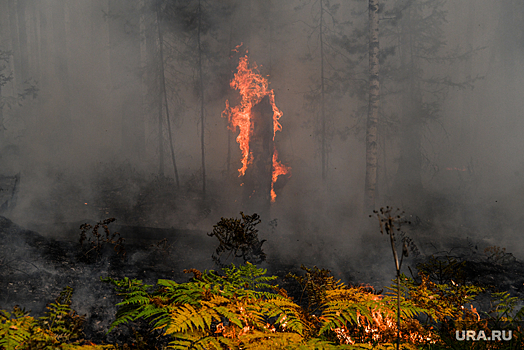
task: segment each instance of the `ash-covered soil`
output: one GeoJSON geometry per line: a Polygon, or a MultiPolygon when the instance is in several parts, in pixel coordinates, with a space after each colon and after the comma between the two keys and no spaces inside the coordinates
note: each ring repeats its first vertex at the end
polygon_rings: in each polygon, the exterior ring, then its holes
{"type": "MultiPolygon", "coordinates": [[[[121,301],[115,296],[111,287],[100,281],[100,277],[121,278],[125,277],[141,279],[145,283],[154,285],[160,278],[184,282],[189,280],[192,274],[184,274],[183,269],[195,268],[203,270],[214,268],[210,258],[213,250],[213,242],[203,231],[142,228],[126,226],[108,225],[111,233],[118,232],[125,240],[121,246],[102,241],[98,246],[86,241],[81,245],[79,241],[80,233],[80,223],[69,225],[70,234],[77,233],[69,240],[57,240],[48,238],[36,232],[24,229],[4,217],[0,217],[0,309],[12,310],[13,306],[18,305],[30,311],[32,316],[42,316],[46,309],[46,305],[52,302],[67,285],[74,288],[72,308],[80,314],[86,314],[85,334],[87,339],[98,342],[102,341],[111,342],[122,336],[118,331],[105,335],[116,312],[115,304],[121,301]],[[115,251],[115,245],[120,252],[115,251]]],[[[94,239],[88,231],[87,238],[94,239]]],[[[100,229],[103,239],[106,234],[100,229]]]]}
{"type": "MultiPolygon", "coordinates": [[[[85,241],[83,245],[79,243],[81,222],[62,225],[60,237],[69,237],[69,239],[57,239],[47,238],[49,230],[42,227],[43,232],[47,231],[46,236],[21,227],[4,217],[0,217],[0,309],[11,310],[16,304],[30,311],[33,316],[42,316],[48,303],[52,302],[67,285],[74,288],[72,308],[80,314],[86,314],[85,338],[97,343],[125,342],[132,330],[122,327],[106,335],[117,309],[115,305],[120,301],[110,286],[100,281],[100,277],[121,278],[125,277],[141,279],[145,283],[153,285],[160,279],[171,279],[181,283],[189,281],[193,274],[184,274],[183,269],[195,268],[200,270],[217,269],[210,257],[218,244],[203,231],[170,229],[109,225],[109,233],[119,232],[121,236],[114,236],[113,243],[120,237],[124,238],[123,249],[120,245],[103,241],[98,245],[85,241]]],[[[486,252],[466,242],[453,242],[458,248],[436,255],[442,262],[452,258],[463,263],[462,267],[465,281],[482,285],[493,291],[509,291],[512,295],[524,298],[524,264],[504,250],[494,248],[486,252]]],[[[307,261],[297,261],[295,265],[278,257],[269,255],[268,261],[260,266],[268,269],[268,274],[280,276],[278,283],[288,291],[298,301],[302,292],[296,283],[282,278],[289,272],[300,274],[300,264],[307,261]]],[[[369,282],[365,280],[355,280],[350,276],[364,276],[373,278],[372,263],[352,269],[349,260],[338,265],[344,272],[344,276],[334,272],[335,277],[341,278],[346,282],[358,284],[369,282]],[[366,274],[360,274],[360,269],[367,269],[366,274]]],[[[429,256],[420,256],[408,264],[413,267],[420,262],[428,261],[429,256]]],[[[384,256],[384,261],[391,261],[391,256],[384,256]]],[[[93,239],[91,232],[87,232],[87,237],[93,239]]],[[[331,268],[320,264],[319,268],[331,268]]],[[[105,233],[100,229],[103,238],[105,233]]]]}

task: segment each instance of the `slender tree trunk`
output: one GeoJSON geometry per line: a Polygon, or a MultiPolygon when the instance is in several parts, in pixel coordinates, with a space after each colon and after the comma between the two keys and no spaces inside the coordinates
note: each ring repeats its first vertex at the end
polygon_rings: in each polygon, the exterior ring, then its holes
{"type": "Polygon", "coordinates": [[[377,179],[377,166],[378,162],[377,151],[377,129],[380,99],[379,62],[379,19],[378,14],[379,4],[379,0],[369,0],[369,99],[366,134],[366,167],[365,190],[365,206],[366,210],[371,212],[375,207],[377,179]]]}
{"type": "Polygon", "coordinates": [[[11,50],[13,54],[13,64],[14,68],[13,81],[13,85],[17,90],[21,85],[22,78],[21,75],[21,63],[20,50],[18,29],[17,20],[17,10],[16,5],[14,0],[9,0],[8,3],[9,15],[9,19],[11,39],[11,50]]]}
{"type": "Polygon", "coordinates": [[[40,67],[41,57],[41,52],[40,43],[38,39],[38,18],[36,9],[38,5],[36,2],[30,2],[27,7],[26,16],[29,29],[29,56],[31,59],[30,63],[31,71],[31,77],[39,82],[41,72],[40,67]]]}
{"type": "Polygon", "coordinates": [[[120,18],[115,23],[118,27],[119,32],[115,35],[116,45],[114,48],[114,63],[117,93],[118,98],[115,100],[117,113],[121,116],[121,149],[125,152],[124,156],[139,164],[143,158],[145,146],[145,130],[142,100],[142,80],[135,74],[129,74],[130,70],[138,70],[141,63],[140,26],[140,16],[137,14],[139,3],[138,1],[127,1],[117,0],[115,3],[115,13],[120,14],[120,18]],[[122,36],[126,31],[126,35],[122,36]]]}
{"type": "MultiPolygon", "coordinates": [[[[67,4],[65,0],[59,0],[52,10],[53,29],[55,44],[55,58],[54,56],[56,74],[63,90],[64,100],[64,104],[61,118],[63,123],[70,127],[71,123],[71,98],[69,85],[69,66],[67,56],[68,48],[66,30],[66,8],[67,4]]],[[[69,131],[61,131],[67,135],[68,135],[69,131]]]]}
{"type": "MultiPolygon", "coordinates": [[[[464,91],[461,95],[461,120],[460,145],[470,145],[474,144],[475,136],[477,133],[476,123],[474,123],[474,119],[472,117],[477,113],[471,113],[471,109],[472,102],[469,94],[464,91]]],[[[474,22],[475,20],[475,16],[476,6],[467,6],[468,11],[467,16],[467,25],[465,33],[465,38],[472,38],[474,35],[474,31],[476,26],[474,22]]],[[[467,59],[464,64],[463,74],[465,79],[472,76],[473,68],[473,59],[467,59]]],[[[468,153],[472,153],[471,149],[468,153]]]]}
{"type": "Polygon", "coordinates": [[[21,70],[21,75],[23,83],[29,78],[30,74],[29,62],[28,45],[28,38],[26,22],[26,0],[18,0],[17,3],[18,25],[19,41],[20,48],[21,70]]]}
{"type": "Polygon", "coordinates": [[[49,58],[50,54],[49,43],[49,35],[50,37],[47,15],[44,7],[41,2],[36,3],[37,9],[36,9],[39,20],[39,36],[38,38],[40,50],[39,63],[40,70],[39,84],[42,86],[46,86],[48,82],[49,58]]]}
{"type": "Polygon", "coordinates": [[[163,129],[162,125],[163,119],[163,108],[162,97],[160,93],[158,96],[158,137],[159,159],[159,174],[162,178],[164,175],[164,157],[163,136],[163,129]]]}
{"type": "Polygon", "coordinates": [[[325,103],[325,95],[324,72],[324,58],[323,23],[323,15],[324,11],[323,6],[323,0],[320,0],[320,19],[319,32],[320,44],[321,74],[320,81],[321,79],[321,152],[322,174],[322,180],[325,181],[327,176],[327,165],[326,126],[325,103]]]}
{"type": "MultiPolygon", "coordinates": [[[[161,71],[159,53],[159,48],[158,23],[154,22],[154,18],[151,18],[151,22],[146,27],[145,37],[146,43],[146,52],[148,56],[147,60],[151,62],[157,62],[151,71],[148,70],[148,78],[149,84],[146,84],[149,88],[148,94],[152,97],[154,96],[154,101],[151,101],[151,106],[157,114],[157,128],[158,172],[159,177],[165,177],[165,159],[163,127],[163,110],[162,81],[160,78],[161,71]]],[[[155,13],[155,19],[157,14],[155,13]]]]}
{"type": "Polygon", "coordinates": [[[202,14],[201,3],[199,0],[198,13],[198,29],[197,33],[198,47],[198,60],[200,97],[201,124],[201,149],[202,183],[202,187],[203,195],[205,198],[206,192],[206,178],[205,155],[205,122],[204,99],[204,92],[203,77],[202,60],[201,37],[201,20],[202,14]]]}
{"type": "Polygon", "coordinates": [[[3,109],[4,105],[2,99],[2,85],[0,81],[0,146],[4,146],[4,124],[3,109]]]}
{"type": "Polygon", "coordinates": [[[423,116],[422,97],[419,82],[421,78],[417,76],[419,69],[416,54],[415,40],[413,37],[413,22],[422,16],[412,7],[408,7],[403,12],[400,43],[400,53],[401,67],[407,75],[404,84],[404,91],[401,102],[403,116],[400,129],[401,133],[400,152],[397,171],[395,178],[395,184],[393,190],[397,195],[401,195],[404,200],[412,205],[417,205],[422,199],[423,190],[422,179],[422,150],[423,116]]]}
{"type": "MultiPolygon", "coordinates": [[[[157,20],[159,40],[159,45],[161,69],[160,73],[162,85],[162,90],[164,98],[166,113],[168,132],[170,145],[172,162],[173,163],[174,171],[177,187],[181,186],[179,185],[179,179],[174,150],[172,133],[171,128],[167,96],[166,90],[165,71],[164,67],[163,46],[163,37],[161,27],[160,8],[160,5],[157,6],[157,20]]],[[[160,113],[163,111],[160,109],[160,113]]],[[[161,125],[159,127],[161,130],[161,125]]],[[[163,154],[162,157],[163,160],[163,154]]]]}
{"type": "MultiPolygon", "coordinates": [[[[0,69],[0,73],[7,75],[10,69],[10,64],[9,60],[12,59],[7,53],[10,47],[7,41],[11,33],[9,25],[9,13],[7,4],[8,3],[4,2],[0,4],[0,39],[7,44],[6,47],[0,47],[0,66],[5,64],[6,68],[5,69],[0,69]]],[[[2,87],[9,82],[2,79],[0,81],[0,147],[4,145],[4,137],[3,133],[4,129],[3,124],[4,123],[3,112],[4,104],[2,96],[2,87]]]]}

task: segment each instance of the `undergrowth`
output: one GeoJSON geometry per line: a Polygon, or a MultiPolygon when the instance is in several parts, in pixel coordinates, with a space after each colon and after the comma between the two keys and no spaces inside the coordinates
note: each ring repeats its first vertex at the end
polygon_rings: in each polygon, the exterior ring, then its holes
{"type": "MultiPolygon", "coordinates": [[[[277,276],[267,276],[267,271],[249,262],[254,256],[258,262],[265,259],[255,227],[259,222],[259,216],[242,215],[242,219],[222,219],[210,235],[218,237],[220,244],[213,259],[222,269],[215,271],[184,270],[194,276],[189,282],[182,283],[160,278],[154,286],[133,278],[101,277],[101,281],[111,285],[120,301],[114,320],[107,331],[109,333],[120,327],[130,327],[134,338],[125,344],[97,345],[84,339],[83,328],[85,317],[78,314],[71,308],[73,289],[67,286],[48,307],[44,317],[35,318],[17,305],[12,311],[0,310],[0,349],[14,350],[39,349],[134,349],[141,350],[166,349],[222,350],[231,349],[383,349],[433,350],[446,349],[524,349],[524,343],[518,323],[524,319],[522,301],[506,292],[491,292],[467,281],[463,273],[464,263],[454,258],[430,258],[417,265],[417,273],[409,277],[400,272],[401,262],[397,260],[394,236],[385,228],[390,237],[398,275],[384,293],[369,286],[350,285],[335,279],[328,269],[302,266],[302,273],[286,275],[300,286],[301,293],[297,301],[276,283],[277,276]],[[512,339],[507,341],[457,341],[458,331],[468,330],[483,334],[502,329],[514,331],[512,339]],[[473,306],[478,295],[491,298],[491,310],[480,312],[473,306]],[[224,266],[224,252],[245,261],[241,264],[224,266]]],[[[93,226],[83,226],[81,240],[90,243],[85,255],[98,255],[103,244],[112,244],[118,253],[122,242],[106,228],[112,218],[93,226]],[[90,229],[94,238],[89,240],[86,234],[90,229]],[[98,232],[99,227],[105,231],[105,237],[98,232]]],[[[508,253],[496,247],[487,252],[488,260],[505,261],[508,253]]],[[[403,238],[402,257],[413,242],[403,238]]]]}
{"type": "MultiPolygon", "coordinates": [[[[160,278],[155,285],[148,285],[137,279],[103,277],[102,281],[112,285],[120,300],[115,318],[108,331],[141,320],[151,326],[141,332],[135,331],[133,344],[115,345],[95,345],[83,339],[82,329],[84,318],[71,309],[72,288],[66,287],[53,303],[49,303],[45,316],[35,319],[26,311],[16,306],[11,312],[0,311],[0,348],[9,350],[22,349],[190,349],[393,349],[397,333],[396,312],[398,287],[395,280],[384,294],[368,286],[352,286],[335,279],[327,269],[303,267],[303,274],[289,274],[303,289],[301,300],[296,301],[275,283],[277,276],[266,276],[266,270],[248,263],[239,266],[231,265],[218,271],[187,270],[195,275],[189,282],[181,283],[160,278]]],[[[484,290],[480,287],[456,283],[440,284],[433,282],[429,276],[421,272],[416,279],[400,275],[401,307],[400,349],[522,349],[523,340],[515,327],[512,342],[456,342],[455,329],[469,329],[488,333],[495,329],[512,329],[511,322],[523,320],[524,316],[519,300],[508,293],[492,293],[493,307],[488,313],[479,313],[471,304],[476,296],[484,290]]]]}
{"type": "Polygon", "coordinates": [[[12,313],[1,309],[0,314],[0,348],[8,350],[23,349],[67,349],[80,348],[84,342],[82,330],[85,316],[78,315],[75,311],[71,309],[71,301],[73,290],[71,287],[66,287],[55,300],[47,306],[47,311],[44,316],[36,319],[28,314],[29,312],[17,306],[14,307],[12,313]]]}

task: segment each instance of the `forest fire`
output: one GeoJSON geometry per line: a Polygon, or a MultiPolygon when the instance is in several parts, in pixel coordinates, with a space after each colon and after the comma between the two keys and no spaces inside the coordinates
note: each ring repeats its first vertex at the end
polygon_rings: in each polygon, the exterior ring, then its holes
{"type": "MultiPolygon", "coordinates": [[[[226,100],[226,108],[222,113],[222,117],[227,118],[229,124],[228,128],[232,131],[237,131],[238,127],[239,133],[236,139],[242,153],[241,160],[242,166],[239,170],[239,176],[244,176],[249,165],[253,163],[254,159],[253,152],[250,146],[253,138],[254,128],[254,117],[253,108],[265,98],[268,97],[272,112],[272,141],[275,140],[276,132],[283,130],[279,120],[283,114],[281,110],[276,106],[275,101],[274,91],[269,88],[269,80],[261,75],[256,64],[250,65],[248,56],[246,51],[246,55],[240,58],[237,70],[230,84],[231,87],[239,92],[241,99],[237,106],[231,107],[228,100],[226,100]]],[[[274,190],[274,185],[280,175],[284,175],[289,173],[290,167],[283,165],[278,159],[278,153],[274,144],[271,151],[272,155],[271,195],[271,202],[275,202],[276,194],[274,190]]]]}

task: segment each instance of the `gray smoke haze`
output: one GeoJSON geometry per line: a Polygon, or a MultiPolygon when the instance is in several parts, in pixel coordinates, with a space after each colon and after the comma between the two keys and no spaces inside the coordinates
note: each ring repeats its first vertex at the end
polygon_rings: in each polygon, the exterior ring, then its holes
{"type": "MultiPolygon", "coordinates": [[[[176,187],[164,105],[159,134],[159,106],[163,104],[156,0],[0,0],[0,49],[6,59],[0,62],[0,176],[20,175],[16,198],[2,214],[22,226],[33,227],[116,217],[119,224],[163,228],[196,229],[209,232],[220,217],[238,217],[242,209],[242,178],[237,177],[241,155],[235,136],[221,116],[226,100],[237,103],[239,94],[228,86],[239,59],[248,49],[250,59],[270,81],[278,107],[284,112],[275,141],[281,161],[292,168],[291,175],[278,178],[277,197],[268,217],[262,217],[261,237],[267,240],[269,259],[331,267],[336,275],[345,273],[351,259],[365,261],[366,269],[394,277],[387,240],[379,235],[378,222],[364,209],[365,147],[368,84],[367,59],[367,1],[323,1],[322,12],[319,1],[272,1],[246,0],[202,1],[202,27],[198,30],[197,1],[161,1],[159,5],[168,106],[180,187],[176,187]],[[201,99],[198,46],[199,37],[203,75],[206,196],[202,194],[201,123],[201,99]],[[324,65],[324,133],[321,110],[321,59],[324,65]],[[39,89],[35,98],[26,89],[33,84],[39,89]],[[276,218],[278,225],[273,231],[267,223],[276,218]],[[322,158],[326,164],[326,178],[322,180],[322,158]]],[[[521,95],[524,90],[524,5],[515,0],[426,1],[386,0],[381,11],[381,104],[378,137],[378,175],[376,208],[387,205],[401,208],[412,223],[406,230],[427,255],[455,244],[457,239],[504,247],[522,259],[524,213],[520,206],[524,193],[524,100],[521,95]]],[[[363,283],[371,275],[364,271],[352,278],[363,283]]],[[[62,233],[50,228],[45,234],[64,238],[62,233]]]]}

